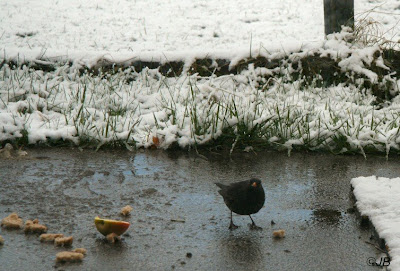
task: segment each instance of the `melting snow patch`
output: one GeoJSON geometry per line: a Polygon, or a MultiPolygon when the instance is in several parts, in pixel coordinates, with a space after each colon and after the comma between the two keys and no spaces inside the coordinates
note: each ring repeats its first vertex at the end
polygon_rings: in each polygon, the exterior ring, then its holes
{"type": "Polygon", "coordinates": [[[368,177],[359,177],[351,179],[351,183],[354,189],[354,194],[357,200],[357,207],[361,214],[368,216],[380,237],[384,239],[389,248],[389,253],[392,258],[389,268],[391,270],[400,270],[400,186],[400,178],[395,178],[391,179],[383,177],[370,176],[368,177]]]}

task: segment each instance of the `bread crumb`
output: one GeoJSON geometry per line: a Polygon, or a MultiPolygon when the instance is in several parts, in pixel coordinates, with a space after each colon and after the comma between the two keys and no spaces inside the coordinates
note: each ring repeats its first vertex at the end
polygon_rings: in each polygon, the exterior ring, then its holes
{"type": "Polygon", "coordinates": [[[45,242],[54,242],[55,239],[59,237],[64,237],[64,235],[62,234],[53,234],[50,233],[46,234],[41,234],[40,237],[40,241],[45,242]]]}
{"type": "Polygon", "coordinates": [[[281,229],[279,230],[277,230],[273,232],[273,237],[276,238],[284,238],[285,236],[285,230],[281,229]]]}
{"type": "Polygon", "coordinates": [[[114,233],[111,233],[107,235],[106,238],[110,243],[115,243],[116,241],[120,241],[121,239],[121,237],[114,233]]]}
{"type": "Polygon", "coordinates": [[[0,234],[0,245],[3,245],[4,244],[4,240],[2,236],[0,234]]]}
{"type": "Polygon", "coordinates": [[[11,152],[13,152],[13,146],[9,143],[8,143],[3,147],[5,148],[0,149],[0,157],[5,158],[5,159],[12,158],[11,152]]]}
{"type": "Polygon", "coordinates": [[[42,233],[47,231],[47,227],[44,225],[39,224],[39,220],[37,219],[32,220],[28,220],[26,221],[24,231],[27,233],[31,232],[36,233],[42,233]]]}
{"type": "Polygon", "coordinates": [[[20,149],[21,150],[17,150],[16,153],[18,157],[26,156],[29,154],[27,152],[20,149]]]}
{"type": "Polygon", "coordinates": [[[55,240],[54,241],[56,246],[71,246],[73,242],[73,236],[68,236],[70,237],[59,237],[55,238],[55,240]]]}
{"type": "Polygon", "coordinates": [[[84,248],[77,248],[71,251],[74,252],[80,253],[84,255],[88,254],[87,253],[87,250],[84,248]]]}
{"type": "Polygon", "coordinates": [[[83,260],[84,256],[82,253],[70,251],[64,251],[56,254],[56,262],[79,262],[83,260]]]}
{"type": "Polygon", "coordinates": [[[129,205],[126,206],[121,209],[121,210],[120,214],[124,216],[129,216],[131,211],[134,209],[129,205]]]}
{"type": "Polygon", "coordinates": [[[23,227],[23,220],[19,217],[17,213],[11,213],[10,215],[2,219],[1,224],[2,227],[9,229],[19,229],[23,227]]]}

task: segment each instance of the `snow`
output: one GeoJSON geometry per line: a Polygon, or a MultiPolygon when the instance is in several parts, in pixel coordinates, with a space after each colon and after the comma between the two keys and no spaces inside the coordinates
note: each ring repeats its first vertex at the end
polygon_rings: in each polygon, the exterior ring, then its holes
{"type": "Polygon", "coordinates": [[[354,189],[354,194],[357,200],[357,207],[361,214],[368,216],[380,237],[384,239],[389,248],[392,259],[390,263],[389,270],[400,270],[400,201],[399,197],[400,193],[400,178],[391,178],[393,179],[382,177],[371,176],[367,177],[359,177],[351,179],[351,183],[354,189]]]}
{"type": "MultiPolygon", "coordinates": [[[[164,62],[184,60],[186,72],[195,58],[230,59],[230,68],[246,57],[260,55],[273,59],[288,57],[288,63],[302,57],[316,54],[340,59],[339,67],[350,75],[356,72],[375,82],[379,76],[365,66],[372,62],[386,69],[383,58],[375,59],[374,54],[378,46],[363,47],[346,42],[351,33],[345,32],[323,39],[323,0],[290,1],[286,0],[256,1],[214,1],[188,0],[162,1],[123,0],[111,1],[46,0],[40,1],[0,1],[0,60],[21,59],[46,64],[59,60],[72,60],[73,66],[59,66],[55,72],[32,71],[26,67],[16,70],[4,65],[0,70],[0,141],[13,140],[26,136],[29,143],[45,142],[49,140],[68,140],[76,143],[90,141],[100,143],[121,142],[138,147],[151,147],[153,137],[160,138],[160,148],[168,148],[175,144],[185,147],[206,143],[218,138],[229,127],[238,135],[243,124],[250,129],[261,126],[264,141],[279,145],[289,150],[298,145],[313,149],[323,148],[333,150],[338,142],[344,141],[341,152],[351,149],[364,153],[364,148],[372,147],[388,154],[390,150],[400,150],[400,138],[398,124],[400,101],[398,97],[378,111],[373,105],[375,98],[370,92],[343,84],[328,88],[308,87],[303,89],[300,81],[287,83],[294,68],[289,64],[281,77],[267,82],[265,76],[277,71],[249,64],[249,69],[236,75],[202,77],[185,73],[174,78],[166,78],[156,70],[145,69],[139,73],[127,70],[104,78],[100,76],[78,75],[77,70],[80,66],[94,67],[98,64],[138,60],[164,62]]],[[[381,1],[361,0],[355,2],[356,19],[370,16],[382,23],[382,30],[393,39],[398,39],[399,1],[381,1]]],[[[382,80],[400,86],[400,81],[388,77],[382,80]]],[[[396,94],[399,88],[389,90],[396,94]]]]}
{"type": "MultiPolygon", "coordinates": [[[[114,1],[102,0],[92,1],[70,0],[44,0],[40,1],[28,0],[14,0],[12,1],[0,1],[0,49],[2,54],[26,56],[34,54],[38,56],[45,55],[49,57],[66,57],[73,60],[91,57],[107,56],[112,59],[145,56],[149,59],[172,53],[184,59],[188,54],[229,54],[233,56],[244,51],[285,47],[289,44],[307,44],[324,40],[323,1],[315,0],[292,1],[288,0],[255,0],[250,2],[226,0],[213,1],[197,0],[151,0],[118,0],[114,1]]],[[[399,40],[400,3],[395,0],[355,0],[356,20],[371,18],[379,22],[379,29],[387,39],[399,40]]]]}
{"type": "MultiPolygon", "coordinates": [[[[25,67],[16,70],[4,65],[0,70],[0,137],[3,141],[14,140],[26,135],[29,143],[33,144],[47,141],[68,140],[77,143],[89,141],[102,144],[119,142],[137,147],[151,147],[154,136],[159,139],[158,147],[166,149],[177,143],[182,148],[208,143],[222,135],[230,127],[234,138],[243,133],[243,127],[249,131],[255,127],[259,130],[258,134],[263,140],[287,149],[289,153],[295,146],[305,146],[310,149],[324,149],[338,152],[357,151],[365,155],[364,149],[372,147],[388,155],[391,150],[400,150],[400,136],[398,122],[400,115],[400,98],[396,97],[381,109],[376,110],[374,104],[375,98],[369,91],[361,90],[355,85],[340,84],[326,88],[301,86],[301,81],[286,80],[291,77],[290,70],[283,69],[282,75],[267,83],[265,76],[273,72],[266,68],[249,65],[249,69],[235,75],[202,77],[196,74],[190,75],[185,73],[176,77],[165,77],[156,70],[145,69],[139,73],[128,69],[106,77],[83,74],[78,76],[75,67],[63,66],[52,72],[35,71],[25,67]]],[[[372,62],[372,56],[378,47],[363,48],[345,41],[349,33],[343,32],[331,36],[316,47],[308,46],[307,51],[291,52],[290,57],[294,59],[313,54],[324,54],[328,51],[341,56],[340,66],[350,72],[367,70],[371,78],[378,78],[375,73],[365,68],[363,64],[372,62]]],[[[279,51],[263,52],[268,57],[277,55],[279,51]]]]}
{"type": "Polygon", "coordinates": [[[19,0],[15,1],[1,1],[0,6],[1,30],[2,36],[0,44],[6,47],[31,48],[60,49],[66,52],[73,50],[118,52],[169,51],[189,51],[249,49],[251,42],[255,48],[279,39],[286,42],[297,41],[300,37],[304,41],[323,39],[323,11],[321,1],[271,1],[267,4],[262,0],[256,0],[251,3],[240,1],[232,1],[176,0],[172,1],[158,0],[151,1],[141,0],[132,1],[126,0],[109,1],[105,0],[91,1],[55,1],[51,0],[37,1],[19,0]],[[15,35],[20,34],[32,33],[33,35],[25,38],[15,35]],[[305,25],[304,21],[311,14],[315,14],[305,25]],[[301,26],[303,35],[299,35],[298,28],[293,25],[301,26]]]}

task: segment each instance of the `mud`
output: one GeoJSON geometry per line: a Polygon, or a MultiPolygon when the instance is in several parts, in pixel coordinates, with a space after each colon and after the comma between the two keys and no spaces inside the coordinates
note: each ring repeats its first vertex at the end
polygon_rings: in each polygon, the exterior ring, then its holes
{"type": "Polygon", "coordinates": [[[73,248],[82,247],[87,249],[87,255],[81,263],[60,264],[55,262],[56,253],[65,250],[48,243],[41,243],[37,234],[24,234],[23,230],[0,230],[5,242],[0,248],[0,270],[377,270],[367,265],[368,257],[380,257],[381,252],[365,241],[375,243],[373,228],[364,226],[354,210],[350,181],[352,177],[374,175],[397,178],[400,174],[399,158],[370,157],[366,160],[360,156],[337,156],[322,154],[293,153],[290,158],[284,153],[271,152],[245,153],[236,152],[232,157],[224,154],[206,153],[197,154],[180,151],[98,151],[56,148],[26,149],[27,153],[24,157],[0,158],[0,219],[16,211],[24,220],[37,218],[49,228],[48,232],[74,236],[73,248]],[[262,231],[251,231],[248,226],[250,219],[245,216],[234,216],[235,224],[241,227],[234,231],[229,231],[229,213],[213,182],[228,183],[245,179],[250,177],[257,177],[262,179],[266,195],[265,207],[253,217],[258,226],[264,227],[262,231]],[[129,221],[131,225],[121,242],[113,244],[106,243],[94,225],[94,216],[129,221]],[[129,217],[119,215],[121,208],[129,204],[134,208],[129,217]],[[273,238],[272,232],[284,228],[286,236],[280,239],[273,238]]]}

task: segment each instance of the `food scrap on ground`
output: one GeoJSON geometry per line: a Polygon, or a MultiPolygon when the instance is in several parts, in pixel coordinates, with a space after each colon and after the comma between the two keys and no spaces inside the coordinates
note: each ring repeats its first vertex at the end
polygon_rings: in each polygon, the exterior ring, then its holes
{"type": "Polygon", "coordinates": [[[19,229],[23,227],[23,220],[19,217],[17,213],[11,213],[10,215],[2,219],[1,224],[2,227],[9,229],[19,229]]]}
{"type": "Polygon", "coordinates": [[[171,222],[177,222],[183,223],[187,222],[183,219],[175,218],[170,219],[171,222]]]}
{"type": "Polygon", "coordinates": [[[54,242],[55,239],[59,237],[64,237],[64,235],[62,234],[56,234],[49,233],[45,234],[41,234],[40,237],[40,241],[45,242],[54,242]]]}
{"type": "Polygon", "coordinates": [[[279,230],[277,230],[273,232],[273,237],[276,238],[284,238],[285,236],[285,230],[281,229],[279,230]]]}
{"type": "Polygon", "coordinates": [[[2,236],[0,234],[0,245],[3,245],[4,244],[4,240],[2,236]]]}
{"type": "Polygon", "coordinates": [[[111,233],[106,236],[107,241],[111,243],[115,243],[116,241],[120,241],[121,239],[122,238],[118,235],[114,233],[111,233]]]}
{"type": "Polygon", "coordinates": [[[17,157],[21,157],[26,156],[29,154],[27,152],[22,150],[23,149],[20,149],[16,151],[16,152],[17,157]]]}
{"type": "Polygon", "coordinates": [[[8,143],[3,147],[5,148],[0,149],[0,157],[6,159],[10,158],[12,157],[11,153],[13,150],[13,146],[9,143],[8,143]]]}
{"type": "Polygon", "coordinates": [[[9,143],[8,143],[1,149],[0,147],[0,158],[9,159],[14,157],[17,158],[25,156],[28,154],[27,152],[20,149],[18,150],[14,150],[14,147],[9,143]]]}
{"type": "Polygon", "coordinates": [[[80,253],[84,255],[88,254],[87,253],[87,250],[84,248],[77,248],[71,251],[74,252],[80,253]]]}
{"type": "Polygon", "coordinates": [[[120,212],[121,215],[125,216],[129,216],[131,211],[134,209],[129,205],[128,205],[124,207],[123,207],[120,212]]]}
{"type": "Polygon", "coordinates": [[[59,237],[55,238],[54,242],[56,246],[71,246],[73,242],[73,236],[68,236],[70,237],[59,237]]]}
{"type": "Polygon", "coordinates": [[[37,219],[32,220],[28,220],[26,221],[24,231],[27,233],[42,233],[47,231],[47,227],[45,225],[39,224],[39,220],[37,219]]]}
{"type": "Polygon", "coordinates": [[[98,231],[105,236],[109,235],[110,233],[114,233],[119,236],[120,235],[121,235],[129,228],[130,224],[129,222],[107,219],[102,219],[98,217],[95,217],[95,225],[98,231]]]}
{"type": "Polygon", "coordinates": [[[79,262],[83,260],[84,256],[84,254],[82,253],[71,251],[64,251],[56,254],[56,262],[79,262]]]}

